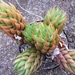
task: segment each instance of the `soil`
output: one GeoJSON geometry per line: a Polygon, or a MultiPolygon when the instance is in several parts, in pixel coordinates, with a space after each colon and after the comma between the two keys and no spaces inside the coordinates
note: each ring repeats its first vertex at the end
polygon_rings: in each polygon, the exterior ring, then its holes
{"type": "MultiPolygon", "coordinates": [[[[33,21],[39,20],[39,21],[43,19],[48,10],[49,10],[54,7],[57,7],[63,10],[67,13],[67,16],[68,20],[64,28],[62,29],[65,31],[66,37],[62,31],[62,34],[59,36],[62,38],[66,45],[68,45],[68,48],[72,48],[75,49],[75,0],[3,0],[6,2],[10,2],[14,4],[19,11],[21,11],[21,12],[25,19],[28,23],[35,22],[33,21]],[[67,36],[67,40],[66,38],[67,36]]],[[[18,75],[18,73],[13,70],[13,62],[18,54],[20,53],[19,50],[19,44],[16,44],[18,43],[12,40],[6,35],[1,32],[0,33],[0,75],[18,75]]],[[[53,61],[51,60],[50,56],[48,56],[46,55],[40,68],[34,73],[31,75],[75,75],[73,74],[72,74],[61,69],[59,65],[53,61]]],[[[22,48],[26,46],[24,45],[23,45],[22,48]]]]}

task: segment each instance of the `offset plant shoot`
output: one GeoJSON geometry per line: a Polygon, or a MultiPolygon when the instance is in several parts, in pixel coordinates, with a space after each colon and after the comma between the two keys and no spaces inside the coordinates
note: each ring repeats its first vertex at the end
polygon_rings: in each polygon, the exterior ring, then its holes
{"type": "Polygon", "coordinates": [[[28,43],[31,47],[32,48],[28,48],[23,52],[21,53],[17,56],[15,61],[13,62],[14,66],[14,70],[18,72],[19,74],[20,75],[29,75],[34,72],[41,66],[44,55],[53,54],[58,47],[59,53],[55,55],[53,60],[57,62],[64,70],[72,73],[75,73],[75,50],[73,49],[67,49],[64,43],[59,36],[61,34],[62,30],[65,25],[66,21],[67,21],[66,12],[65,13],[62,9],[61,11],[60,9],[55,7],[48,11],[49,12],[45,15],[44,20],[43,22],[39,22],[35,23],[36,22],[29,24],[24,20],[22,15],[21,14],[16,8],[13,4],[9,3],[8,4],[6,3],[2,0],[0,0],[0,30],[5,34],[6,34],[12,39],[20,43],[28,43]]]}

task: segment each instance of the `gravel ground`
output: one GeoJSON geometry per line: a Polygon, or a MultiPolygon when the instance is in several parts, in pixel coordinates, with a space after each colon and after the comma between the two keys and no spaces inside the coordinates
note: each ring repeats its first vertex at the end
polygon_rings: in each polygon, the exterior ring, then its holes
{"type": "MultiPolygon", "coordinates": [[[[63,40],[64,40],[66,44],[69,44],[69,48],[74,48],[75,50],[75,0],[17,0],[18,2],[17,4],[16,0],[4,0],[4,1],[13,3],[16,7],[19,11],[20,10],[22,14],[25,18],[28,23],[30,23],[37,20],[41,20],[42,19],[41,16],[42,18],[43,16],[44,17],[48,10],[55,6],[66,11],[68,19],[68,20],[65,27],[64,28],[64,29],[66,33],[68,38],[68,43],[66,40],[65,35],[64,37],[63,32],[61,36],[63,40]],[[28,13],[36,14],[36,17],[35,15],[32,15],[28,13]],[[27,12],[25,11],[28,10],[29,12],[29,13],[27,12]],[[20,5],[20,6],[18,5],[19,3],[20,5]],[[22,7],[22,8],[20,7],[21,5],[22,7]],[[38,16],[37,15],[39,15],[39,16],[38,16]],[[40,15],[41,17],[40,16],[39,18],[40,15]]],[[[9,38],[8,36],[3,34],[0,31],[0,75],[17,75],[19,74],[14,71],[13,70],[13,66],[12,62],[16,59],[15,58],[19,53],[19,51],[17,43],[9,38]]],[[[44,61],[42,66],[33,74],[31,75],[74,75],[69,73],[68,73],[64,71],[59,67],[58,67],[54,69],[50,70],[52,67],[56,65],[56,63],[46,56],[46,59],[44,61]]]]}

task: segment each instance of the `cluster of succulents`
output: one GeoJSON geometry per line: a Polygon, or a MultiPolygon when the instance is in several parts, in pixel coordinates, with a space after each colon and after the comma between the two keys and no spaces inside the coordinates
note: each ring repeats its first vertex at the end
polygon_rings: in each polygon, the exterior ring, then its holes
{"type": "Polygon", "coordinates": [[[0,1],[0,30],[14,40],[16,40],[18,42],[27,42],[30,46],[31,44],[31,48],[26,49],[26,50],[17,56],[16,59],[13,64],[14,64],[14,70],[20,73],[18,74],[21,75],[29,75],[38,69],[42,63],[42,59],[44,54],[49,54],[53,52],[56,47],[58,47],[60,51],[60,53],[53,59],[61,65],[61,67],[67,71],[74,73],[75,71],[75,51],[73,50],[67,50],[65,46],[64,47],[64,43],[62,43],[60,38],[59,35],[62,31],[63,28],[65,24],[67,19],[66,17],[66,13],[63,11],[57,8],[56,7],[52,9],[49,11],[48,12],[44,18],[44,21],[42,22],[28,24],[23,18],[23,17],[20,12],[16,9],[14,5],[10,3],[8,4],[1,0],[0,1]],[[60,46],[60,42],[61,42],[62,46],[60,46]],[[15,37],[18,36],[18,38],[15,37]]]}

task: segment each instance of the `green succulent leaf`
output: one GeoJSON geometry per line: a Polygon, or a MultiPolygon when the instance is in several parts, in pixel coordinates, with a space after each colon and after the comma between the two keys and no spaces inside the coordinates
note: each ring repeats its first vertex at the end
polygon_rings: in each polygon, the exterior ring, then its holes
{"type": "Polygon", "coordinates": [[[45,17],[44,20],[44,24],[48,26],[49,26],[50,23],[53,23],[53,26],[56,28],[54,29],[58,29],[58,31],[59,35],[62,31],[62,27],[63,28],[65,23],[67,19],[66,17],[66,13],[63,11],[57,8],[54,8],[49,11],[48,12],[45,17]],[[64,24],[63,25],[63,26],[60,25],[64,24]]]}
{"type": "Polygon", "coordinates": [[[25,50],[26,51],[17,56],[16,60],[14,62],[14,70],[20,73],[18,74],[20,75],[29,75],[35,71],[36,69],[37,71],[37,68],[41,65],[42,61],[42,54],[34,48],[27,48],[29,49],[25,50]]]}

